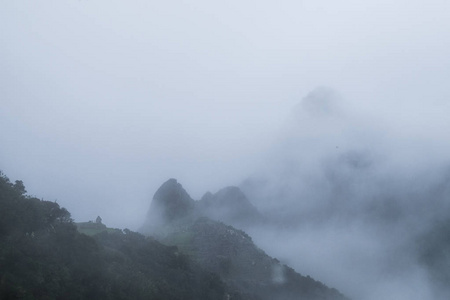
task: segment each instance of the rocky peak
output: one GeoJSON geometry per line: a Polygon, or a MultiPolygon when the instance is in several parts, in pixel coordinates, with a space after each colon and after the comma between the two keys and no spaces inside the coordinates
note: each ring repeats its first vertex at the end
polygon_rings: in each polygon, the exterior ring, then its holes
{"type": "Polygon", "coordinates": [[[254,208],[242,191],[237,187],[233,186],[229,186],[231,187],[226,187],[220,190],[214,195],[218,204],[223,205],[229,206],[233,206],[236,205],[241,207],[239,208],[254,208]]]}
{"type": "Polygon", "coordinates": [[[170,225],[180,226],[191,219],[195,219],[200,216],[204,216],[243,229],[261,222],[263,218],[258,211],[250,202],[244,194],[238,187],[232,186],[224,188],[213,194],[208,192],[198,201],[194,201],[182,186],[176,179],[168,179],[155,193],[144,225],[141,229],[142,232],[151,233],[155,230],[162,231],[161,226],[170,225]]]}
{"type": "Polygon", "coordinates": [[[185,217],[191,213],[194,207],[194,201],[178,181],[172,178],[161,185],[154,195],[148,215],[148,218],[152,223],[161,224],[185,217]]]}
{"type": "Polygon", "coordinates": [[[232,225],[240,227],[245,223],[257,221],[261,221],[261,216],[255,207],[250,202],[244,194],[238,187],[232,186],[221,189],[213,195],[209,192],[205,194],[199,202],[198,205],[203,214],[215,220],[219,220],[232,225]]]}
{"type": "Polygon", "coordinates": [[[171,178],[162,184],[158,190],[154,194],[153,200],[157,202],[177,201],[188,202],[193,201],[189,195],[179,182],[178,184],[177,179],[171,178]]]}
{"type": "Polygon", "coordinates": [[[200,200],[200,202],[207,203],[213,198],[213,194],[212,193],[208,191],[209,192],[206,192],[200,200]]]}
{"type": "Polygon", "coordinates": [[[204,269],[218,275],[230,289],[237,292],[226,299],[258,299],[262,300],[279,299],[341,300],[346,299],[336,291],[308,277],[304,277],[288,267],[280,264],[278,260],[271,258],[254,244],[251,238],[243,231],[231,226],[243,227],[256,225],[262,218],[256,209],[249,201],[240,189],[236,187],[227,187],[214,194],[206,193],[200,201],[194,201],[175,179],[170,179],[157,190],[153,199],[147,220],[140,232],[145,233],[156,233],[157,238],[169,245],[177,246],[182,252],[187,253],[204,269]]]}

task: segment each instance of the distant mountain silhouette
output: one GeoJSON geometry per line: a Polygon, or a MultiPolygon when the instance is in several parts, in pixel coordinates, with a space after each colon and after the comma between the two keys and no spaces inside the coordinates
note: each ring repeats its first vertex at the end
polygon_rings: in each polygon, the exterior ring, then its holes
{"type": "Polygon", "coordinates": [[[214,220],[220,221],[240,228],[260,223],[263,219],[262,215],[258,211],[250,202],[241,190],[237,187],[231,186],[232,187],[227,187],[220,190],[215,194],[207,193],[197,203],[197,207],[202,215],[206,216],[214,220]]]}
{"type": "Polygon", "coordinates": [[[183,219],[193,213],[195,206],[195,202],[178,182],[176,179],[169,179],[158,189],[154,195],[150,208],[148,212],[145,227],[159,226],[172,221],[183,219]]]}
{"type": "Polygon", "coordinates": [[[161,186],[156,192],[151,203],[144,226],[142,226],[141,231],[147,233],[154,233],[153,229],[157,228],[162,229],[165,224],[170,224],[191,221],[201,216],[207,217],[213,220],[221,221],[239,228],[244,229],[249,226],[263,222],[263,217],[251,203],[240,189],[232,186],[224,188],[213,194],[208,192],[198,201],[193,200],[190,196],[176,179],[169,179],[161,185],[161,186]]]}

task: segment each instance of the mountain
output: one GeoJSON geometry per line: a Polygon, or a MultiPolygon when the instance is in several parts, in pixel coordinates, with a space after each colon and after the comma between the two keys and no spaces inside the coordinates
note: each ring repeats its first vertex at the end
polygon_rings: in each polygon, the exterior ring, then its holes
{"type": "Polygon", "coordinates": [[[350,108],[350,103],[329,89],[317,89],[306,96],[297,106],[281,131],[266,158],[264,167],[254,171],[239,187],[266,218],[263,235],[260,230],[247,230],[261,247],[295,267],[338,286],[354,299],[377,299],[396,298],[416,300],[427,299],[450,299],[450,234],[450,160],[444,146],[429,139],[431,131],[422,137],[416,127],[402,125],[401,131],[395,132],[394,128],[370,118],[370,114],[360,115],[350,108]],[[317,258],[316,249],[320,249],[321,257],[317,258]],[[347,282],[365,282],[360,285],[347,282]]]}
{"type": "Polygon", "coordinates": [[[261,223],[263,221],[263,217],[258,211],[250,202],[244,194],[238,187],[231,186],[222,189],[214,194],[208,192],[198,201],[197,206],[201,214],[210,218],[216,220],[241,228],[261,223]]]}
{"type": "Polygon", "coordinates": [[[152,228],[152,227],[164,225],[165,223],[179,221],[190,216],[193,212],[194,214],[195,202],[178,182],[176,179],[169,179],[158,189],[154,195],[146,220],[146,224],[144,224],[143,228],[152,228]]]}
{"type": "Polygon", "coordinates": [[[158,299],[162,300],[191,299],[227,299],[228,295],[235,295],[239,300],[239,294],[225,285],[218,275],[205,270],[186,255],[180,253],[176,247],[166,246],[152,238],[127,230],[104,230],[92,237],[80,233],[70,217],[70,213],[55,202],[45,201],[25,195],[25,189],[22,182],[11,183],[7,177],[0,173],[0,300],[17,299],[62,299],[66,300],[93,299],[125,300],[130,299],[158,299]]]}
{"type": "Polygon", "coordinates": [[[239,228],[260,224],[265,219],[250,202],[241,190],[237,187],[232,186],[224,188],[213,194],[208,192],[198,201],[192,199],[179,182],[175,179],[169,179],[161,185],[154,195],[145,222],[140,231],[147,234],[163,234],[167,224],[171,225],[189,223],[202,216],[207,217],[213,220],[224,222],[239,228]]]}
{"type": "MultiPolygon", "coordinates": [[[[308,277],[304,277],[270,257],[254,245],[251,239],[245,232],[203,216],[198,206],[176,180],[169,180],[156,192],[152,206],[163,213],[159,223],[151,222],[152,226],[166,226],[165,236],[158,236],[159,240],[129,230],[111,229],[98,222],[73,223],[69,212],[56,203],[27,196],[23,182],[11,183],[5,175],[0,174],[0,299],[162,299],[166,300],[187,299],[212,299],[250,299],[345,299],[338,292],[308,277]],[[78,231],[89,232],[89,236],[78,231]]],[[[236,201],[245,202],[238,191],[233,188],[217,194],[217,200],[222,195],[234,195],[236,201]]],[[[149,211],[149,216],[154,216],[154,212],[149,211]]]]}
{"type": "MultiPolygon", "coordinates": [[[[310,300],[319,299],[346,299],[337,290],[329,288],[307,276],[303,276],[268,255],[254,244],[250,236],[243,231],[213,219],[218,218],[241,221],[245,217],[259,218],[259,213],[239,189],[235,187],[226,188],[215,194],[206,194],[200,201],[192,202],[192,198],[188,195],[181,185],[171,178],[156,192],[150,207],[148,217],[155,217],[158,222],[147,220],[141,231],[147,233],[152,232],[157,234],[159,240],[164,244],[176,246],[206,270],[219,275],[225,284],[240,295],[244,299],[286,299],[306,299],[310,300]],[[156,217],[159,213],[164,218],[156,217]],[[178,218],[166,217],[177,215],[178,218]],[[181,204],[178,208],[175,203],[181,204]],[[166,222],[160,223],[163,218],[166,222]]],[[[231,295],[231,299],[240,299],[231,295]]]]}

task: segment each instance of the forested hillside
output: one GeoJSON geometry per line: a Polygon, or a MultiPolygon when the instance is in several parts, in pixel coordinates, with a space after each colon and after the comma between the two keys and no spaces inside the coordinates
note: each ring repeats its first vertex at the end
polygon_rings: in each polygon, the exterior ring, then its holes
{"type": "Polygon", "coordinates": [[[93,237],[78,233],[69,212],[56,203],[42,200],[25,195],[25,187],[21,181],[12,182],[2,173],[0,179],[0,299],[162,299],[221,299],[232,293],[237,300],[240,296],[229,291],[217,275],[204,271],[174,247],[168,247],[150,238],[127,230],[101,233],[93,237]]]}

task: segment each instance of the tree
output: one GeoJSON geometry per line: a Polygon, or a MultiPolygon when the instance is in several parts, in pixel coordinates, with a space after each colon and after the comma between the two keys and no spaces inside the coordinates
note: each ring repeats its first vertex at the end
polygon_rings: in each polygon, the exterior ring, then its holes
{"type": "Polygon", "coordinates": [[[22,180],[16,180],[14,186],[13,184],[14,189],[22,195],[23,195],[27,192],[24,185],[22,180]]]}

